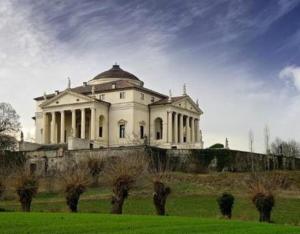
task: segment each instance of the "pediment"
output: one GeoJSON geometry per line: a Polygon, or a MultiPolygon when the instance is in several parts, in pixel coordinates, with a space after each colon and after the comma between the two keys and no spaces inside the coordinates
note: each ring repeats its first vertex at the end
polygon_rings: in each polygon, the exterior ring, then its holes
{"type": "Polygon", "coordinates": [[[202,113],[200,114],[204,113],[203,112],[195,102],[188,96],[187,96],[185,97],[184,97],[179,100],[172,103],[173,106],[185,109],[190,111],[202,113]]]}
{"type": "Polygon", "coordinates": [[[41,108],[51,107],[65,105],[77,104],[91,102],[95,101],[94,99],[84,95],[73,92],[69,90],[67,90],[59,94],[48,100],[40,105],[41,108]]]}

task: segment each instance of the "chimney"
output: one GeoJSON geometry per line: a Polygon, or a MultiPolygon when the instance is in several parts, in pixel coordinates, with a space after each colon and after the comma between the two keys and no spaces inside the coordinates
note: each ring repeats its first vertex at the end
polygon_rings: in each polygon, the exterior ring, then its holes
{"type": "Polygon", "coordinates": [[[59,90],[55,90],[55,95],[58,95],[59,94],[59,90]]]}
{"type": "Polygon", "coordinates": [[[86,87],[87,86],[87,82],[83,82],[83,86],[86,87]]]}

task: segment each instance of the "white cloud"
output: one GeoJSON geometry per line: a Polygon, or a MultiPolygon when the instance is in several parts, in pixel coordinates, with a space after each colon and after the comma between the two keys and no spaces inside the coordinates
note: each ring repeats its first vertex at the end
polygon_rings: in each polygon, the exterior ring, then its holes
{"type": "Polygon", "coordinates": [[[300,92],[300,67],[298,66],[287,66],[280,71],[279,76],[282,79],[286,80],[288,82],[292,82],[292,83],[300,92]]]}

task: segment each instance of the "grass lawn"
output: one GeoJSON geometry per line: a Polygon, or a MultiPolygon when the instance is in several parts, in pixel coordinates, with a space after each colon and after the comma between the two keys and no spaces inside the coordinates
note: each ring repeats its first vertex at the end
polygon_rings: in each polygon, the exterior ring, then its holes
{"type": "Polygon", "coordinates": [[[191,217],[186,217],[170,216],[166,217],[150,216],[122,215],[122,216],[103,214],[91,214],[81,213],[77,214],[55,213],[20,213],[16,212],[8,213],[4,212],[0,214],[0,233],[4,233],[8,234],[13,233],[52,233],[50,234],[59,233],[123,233],[157,233],[161,234],[166,233],[183,233],[232,234],[280,234],[296,234],[300,233],[300,227],[274,224],[263,224],[254,222],[234,221],[224,220],[206,219],[191,217]]]}
{"type": "MultiPolygon", "coordinates": [[[[167,202],[167,213],[171,216],[185,216],[205,218],[220,218],[220,213],[216,201],[217,195],[187,195],[177,196],[171,195],[167,202]]],[[[286,224],[300,225],[300,199],[292,198],[278,198],[272,214],[272,219],[275,223],[286,224]]],[[[32,206],[32,211],[37,212],[69,212],[62,194],[45,194],[43,193],[38,195],[33,201],[32,206]]],[[[88,213],[86,212],[99,213],[109,213],[111,206],[109,198],[103,197],[101,194],[97,196],[95,194],[98,190],[91,191],[87,194],[83,195],[79,204],[79,212],[88,213]]],[[[151,197],[138,195],[129,196],[124,205],[124,214],[137,215],[154,215],[155,213],[151,197]]],[[[236,199],[233,211],[233,219],[238,220],[245,220],[258,221],[258,213],[248,197],[236,197],[236,199]]],[[[20,211],[20,204],[15,200],[13,201],[0,201],[0,207],[7,210],[16,211],[20,211]]]]}

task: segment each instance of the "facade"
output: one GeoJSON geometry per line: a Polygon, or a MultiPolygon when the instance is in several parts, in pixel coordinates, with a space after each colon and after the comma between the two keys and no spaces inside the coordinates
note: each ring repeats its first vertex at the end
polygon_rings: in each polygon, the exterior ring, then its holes
{"type": "Polygon", "coordinates": [[[163,148],[203,148],[202,136],[200,129],[200,117],[203,113],[199,107],[186,93],[185,88],[182,96],[175,97],[167,96],[144,87],[144,83],[134,75],[121,69],[119,65],[114,65],[111,69],[100,74],[88,82],[84,82],[82,86],[71,88],[70,81],[66,90],[35,98],[36,104],[36,113],[34,118],[36,129],[36,143],[41,144],[68,144],[69,149],[88,148],[101,148],[127,146],[146,144],[163,148]]]}

